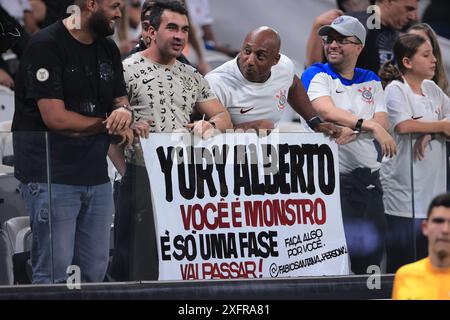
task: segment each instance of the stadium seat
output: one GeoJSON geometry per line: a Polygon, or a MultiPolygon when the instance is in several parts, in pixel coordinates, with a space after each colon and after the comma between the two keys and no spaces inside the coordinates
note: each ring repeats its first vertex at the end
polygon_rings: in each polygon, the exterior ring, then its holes
{"type": "Polygon", "coordinates": [[[8,121],[12,121],[14,112],[14,92],[8,88],[4,86],[0,85],[0,122],[8,121]]]}
{"type": "Polygon", "coordinates": [[[10,284],[18,283],[25,284],[30,282],[26,272],[26,265],[29,259],[29,252],[31,248],[32,236],[30,226],[29,227],[30,221],[29,217],[15,217],[4,222],[0,236],[0,264],[5,265],[6,274],[3,279],[0,279],[2,281],[6,284],[10,284]]]}
{"type": "Polygon", "coordinates": [[[10,240],[6,233],[4,229],[0,229],[0,271],[1,269],[0,276],[0,285],[12,285],[14,281],[13,270],[13,264],[12,255],[10,244],[10,240]]]}
{"type": "Polygon", "coordinates": [[[9,120],[7,121],[0,122],[0,164],[6,165],[10,165],[12,166],[11,160],[13,156],[13,149],[12,138],[11,127],[12,121],[9,120]]]}
{"type": "Polygon", "coordinates": [[[0,225],[12,218],[17,217],[28,216],[25,206],[24,202],[19,192],[19,181],[12,175],[13,168],[6,166],[0,165],[0,225]]]}
{"type": "Polygon", "coordinates": [[[31,239],[30,218],[27,216],[23,216],[21,217],[15,217],[8,220],[3,224],[3,230],[5,231],[8,238],[10,247],[13,254],[22,252],[30,250],[31,246],[31,239]]]}

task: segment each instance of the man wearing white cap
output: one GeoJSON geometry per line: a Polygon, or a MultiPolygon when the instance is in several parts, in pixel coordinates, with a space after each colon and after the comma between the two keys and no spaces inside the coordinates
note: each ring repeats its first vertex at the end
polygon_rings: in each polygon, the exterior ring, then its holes
{"type": "MultiPolygon", "coordinates": [[[[365,27],[367,32],[364,50],[360,53],[357,63],[358,68],[368,69],[377,73],[382,65],[393,58],[393,45],[398,38],[400,30],[406,30],[411,23],[418,20],[418,4],[419,0],[371,0],[371,4],[377,6],[371,6],[366,10],[356,12],[352,11],[348,14],[358,19],[365,27]],[[373,13],[376,9],[376,14],[373,13]]],[[[344,14],[341,10],[332,9],[316,17],[313,23],[311,33],[308,40],[306,65],[309,66],[316,62],[323,61],[323,54],[320,52],[323,46],[317,32],[322,26],[330,24],[335,18],[344,14]]]]}
{"type": "Polygon", "coordinates": [[[366,36],[366,29],[357,19],[349,16],[342,16],[335,19],[331,25],[324,26],[318,30],[324,45],[324,52],[329,62],[325,64],[315,64],[306,70],[302,76],[302,81],[314,108],[318,111],[323,120],[334,123],[343,127],[343,134],[336,141],[340,144],[339,149],[341,196],[341,205],[348,248],[353,272],[359,274],[367,273],[367,266],[379,265],[382,257],[384,243],[385,225],[384,211],[379,173],[383,156],[393,156],[396,152],[396,144],[387,131],[389,124],[381,82],[377,75],[371,71],[355,68],[358,57],[364,47],[366,36]]]}

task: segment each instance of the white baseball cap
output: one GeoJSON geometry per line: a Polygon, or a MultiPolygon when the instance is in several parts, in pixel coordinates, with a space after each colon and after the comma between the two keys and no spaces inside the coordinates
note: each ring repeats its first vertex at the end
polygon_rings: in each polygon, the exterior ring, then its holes
{"type": "Polygon", "coordinates": [[[357,19],[351,16],[346,16],[344,15],[337,18],[333,21],[331,25],[322,26],[317,33],[321,36],[327,36],[330,30],[334,30],[340,34],[344,36],[354,36],[360,40],[363,46],[365,44],[366,36],[366,30],[361,22],[357,19]]]}

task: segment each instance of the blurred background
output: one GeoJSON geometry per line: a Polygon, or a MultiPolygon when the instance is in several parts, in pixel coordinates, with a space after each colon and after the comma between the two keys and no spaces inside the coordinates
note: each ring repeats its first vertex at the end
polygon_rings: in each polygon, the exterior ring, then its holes
{"type": "MultiPolygon", "coordinates": [[[[232,48],[240,48],[245,35],[252,29],[262,25],[266,25],[274,28],[280,33],[282,41],[282,52],[290,57],[302,70],[305,59],[306,51],[306,45],[313,21],[319,15],[325,11],[336,8],[336,0],[281,0],[277,1],[271,0],[210,0],[211,14],[214,19],[214,29],[216,36],[221,42],[229,44],[232,48]]],[[[420,0],[420,17],[430,1],[428,0],[420,0]]]]}

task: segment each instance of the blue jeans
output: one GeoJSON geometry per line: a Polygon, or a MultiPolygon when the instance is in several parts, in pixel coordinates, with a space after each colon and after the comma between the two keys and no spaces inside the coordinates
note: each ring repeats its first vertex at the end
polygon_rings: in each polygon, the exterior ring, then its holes
{"type": "MultiPolygon", "coordinates": [[[[74,186],[58,184],[51,184],[52,196],[52,214],[51,218],[52,226],[53,260],[53,269],[54,281],[58,283],[65,282],[68,276],[67,271],[68,266],[75,265],[81,269],[81,282],[102,282],[105,276],[109,260],[110,227],[112,221],[113,209],[112,188],[110,183],[94,186],[74,186]]],[[[21,193],[30,216],[32,233],[32,243],[31,258],[33,274],[32,283],[51,283],[51,255],[50,250],[48,185],[41,183],[20,184],[21,193]]]]}

